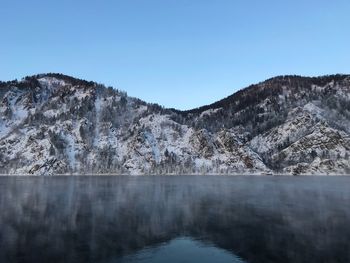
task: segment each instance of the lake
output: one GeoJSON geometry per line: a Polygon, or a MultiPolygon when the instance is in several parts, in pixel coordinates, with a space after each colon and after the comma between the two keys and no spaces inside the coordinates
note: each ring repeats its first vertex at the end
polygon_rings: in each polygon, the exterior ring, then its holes
{"type": "Polygon", "coordinates": [[[164,176],[130,177],[124,176],[96,177],[83,176],[79,177],[0,177],[0,262],[104,262],[108,263],[127,262],[145,262],[149,263],[162,262],[232,262],[265,263],[269,262],[346,263],[350,262],[350,177],[294,177],[164,176]]]}

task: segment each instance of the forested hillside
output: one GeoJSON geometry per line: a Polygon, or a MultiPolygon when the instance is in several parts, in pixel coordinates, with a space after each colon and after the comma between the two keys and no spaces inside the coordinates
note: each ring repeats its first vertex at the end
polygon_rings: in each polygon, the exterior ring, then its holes
{"type": "Polygon", "coordinates": [[[209,105],[187,111],[168,109],[130,97],[124,92],[94,82],[82,80],[60,74],[50,73],[27,77],[20,81],[0,82],[0,173],[45,175],[58,174],[184,174],[341,174],[350,173],[350,77],[346,75],[335,75],[319,77],[280,76],[243,89],[224,99],[209,105]]]}

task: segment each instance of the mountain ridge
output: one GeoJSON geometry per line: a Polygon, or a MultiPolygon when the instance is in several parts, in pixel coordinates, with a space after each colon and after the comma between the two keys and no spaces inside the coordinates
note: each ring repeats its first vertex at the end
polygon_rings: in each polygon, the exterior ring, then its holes
{"type": "Polygon", "coordinates": [[[350,74],[332,74],[330,75],[325,75],[314,77],[298,75],[281,75],[267,79],[264,81],[260,82],[256,84],[252,84],[244,88],[238,90],[232,94],[212,103],[211,103],[187,110],[178,110],[175,108],[170,108],[180,112],[191,113],[198,111],[204,111],[207,109],[212,108],[219,107],[219,105],[228,100],[233,99],[239,94],[245,92],[249,91],[249,90],[259,86],[259,85],[264,83],[273,81],[293,78],[296,79],[307,79],[317,81],[317,80],[321,80],[326,81],[326,79],[330,79],[330,80],[342,78],[344,79],[350,77],[350,74]]]}
{"type": "Polygon", "coordinates": [[[0,82],[0,172],[7,174],[82,174],[86,173],[143,174],[293,174],[349,174],[350,132],[350,75],[340,74],[315,77],[306,77],[291,75],[275,77],[250,86],[214,103],[186,111],[163,107],[157,104],[148,103],[136,98],[128,97],[126,93],[91,81],[87,81],[56,73],[46,73],[26,77],[19,81],[0,82]]]}

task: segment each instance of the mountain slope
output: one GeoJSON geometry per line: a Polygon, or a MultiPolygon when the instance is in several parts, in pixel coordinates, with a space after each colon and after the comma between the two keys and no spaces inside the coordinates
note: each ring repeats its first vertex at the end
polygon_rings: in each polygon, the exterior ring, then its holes
{"type": "Polygon", "coordinates": [[[290,174],[347,174],[350,169],[350,77],[346,75],[337,75],[314,78],[291,76],[277,77],[249,87],[213,104],[188,111],[165,109],[155,104],[150,104],[135,98],[128,97],[126,93],[94,83],[59,74],[43,74],[25,78],[21,81],[0,82],[0,173],[21,174],[52,174],[83,173],[146,174],[271,174],[275,173],[290,174]]]}

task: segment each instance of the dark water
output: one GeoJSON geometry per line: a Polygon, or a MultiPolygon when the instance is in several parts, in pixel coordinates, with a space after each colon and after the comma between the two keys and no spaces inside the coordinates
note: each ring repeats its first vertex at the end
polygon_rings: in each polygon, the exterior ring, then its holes
{"type": "Polygon", "coordinates": [[[112,260],[111,262],[126,263],[134,262],[141,263],[180,263],[190,263],[194,262],[207,263],[243,263],[245,262],[228,251],[223,250],[216,247],[212,244],[206,244],[187,237],[183,237],[181,238],[177,238],[158,246],[144,249],[133,254],[112,260]]]}
{"type": "Polygon", "coordinates": [[[350,177],[204,177],[199,176],[179,177],[0,177],[0,262],[148,262],[249,262],[253,263],[278,262],[300,262],[315,263],[350,262],[350,177]]]}

